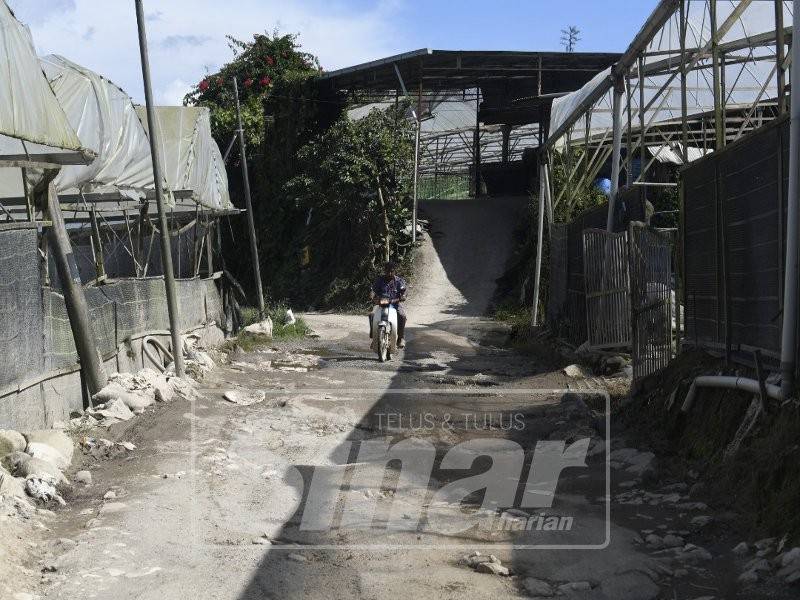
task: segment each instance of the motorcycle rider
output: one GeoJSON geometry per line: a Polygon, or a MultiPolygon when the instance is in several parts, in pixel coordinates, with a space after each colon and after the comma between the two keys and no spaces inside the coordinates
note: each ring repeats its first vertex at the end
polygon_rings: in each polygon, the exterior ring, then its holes
{"type": "MultiPolygon", "coordinates": [[[[399,303],[405,301],[405,297],[407,289],[406,282],[403,278],[397,275],[397,269],[396,265],[393,261],[389,261],[384,266],[384,273],[375,280],[372,286],[371,293],[371,299],[374,305],[378,305],[381,299],[388,299],[395,308],[397,312],[398,325],[397,338],[397,346],[402,349],[405,346],[404,333],[407,317],[404,309],[399,303]]],[[[372,339],[372,317],[371,313],[369,318],[370,326],[370,339],[372,339]]]]}

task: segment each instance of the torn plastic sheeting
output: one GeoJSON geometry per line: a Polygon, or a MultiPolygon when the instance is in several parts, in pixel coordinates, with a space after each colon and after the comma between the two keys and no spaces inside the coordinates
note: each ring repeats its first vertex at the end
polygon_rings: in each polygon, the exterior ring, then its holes
{"type": "MultiPolygon", "coordinates": [[[[220,150],[211,134],[209,109],[205,107],[156,107],[155,111],[158,131],[158,139],[164,177],[170,191],[189,190],[193,192],[194,200],[202,207],[213,210],[225,210],[234,208],[230,201],[226,168],[220,150]]],[[[138,106],[137,111],[144,126],[148,128],[145,107],[138,106]]]]}
{"type": "Polygon", "coordinates": [[[62,168],[55,180],[57,190],[62,193],[71,190],[91,192],[102,186],[112,186],[121,190],[143,190],[152,184],[153,179],[149,140],[131,99],[123,90],[96,73],[57,55],[49,55],[41,59],[41,66],[69,121],[83,143],[94,150],[98,154],[91,164],[84,166],[69,166],[62,168]]]}
{"type": "Polygon", "coordinates": [[[21,140],[58,149],[85,152],[82,143],[70,124],[41,70],[29,29],[17,20],[4,0],[0,6],[0,64],[4,75],[4,84],[0,90],[0,133],[17,139],[3,142],[3,146],[13,146],[16,141],[24,155],[26,150],[21,140]]]}

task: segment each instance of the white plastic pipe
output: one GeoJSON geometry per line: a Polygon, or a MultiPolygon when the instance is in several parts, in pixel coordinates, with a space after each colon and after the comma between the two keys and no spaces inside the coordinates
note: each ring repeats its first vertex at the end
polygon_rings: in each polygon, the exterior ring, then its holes
{"type": "MultiPolygon", "coordinates": [[[[698,387],[705,387],[738,390],[754,394],[760,394],[761,390],[759,381],[754,379],[741,377],[729,376],[700,376],[694,379],[681,408],[681,412],[686,413],[690,411],[696,397],[698,387]]],[[[765,384],[765,388],[768,396],[774,399],[781,401],[785,398],[780,386],[769,384],[765,384]]]]}

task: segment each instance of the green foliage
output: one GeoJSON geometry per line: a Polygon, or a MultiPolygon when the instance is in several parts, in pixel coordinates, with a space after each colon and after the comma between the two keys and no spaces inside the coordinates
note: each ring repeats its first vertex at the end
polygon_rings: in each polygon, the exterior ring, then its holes
{"type": "Polygon", "coordinates": [[[385,256],[387,226],[389,234],[389,255],[401,261],[410,247],[410,232],[405,231],[411,216],[411,186],[413,174],[413,131],[410,123],[404,116],[405,104],[382,111],[374,110],[365,117],[355,121],[343,116],[324,132],[305,144],[297,153],[297,173],[284,186],[284,196],[307,218],[296,240],[301,246],[301,269],[293,275],[294,286],[310,301],[321,307],[345,305],[365,299],[369,279],[378,272],[385,256]]]}
{"type": "MultiPolygon", "coordinates": [[[[594,186],[594,181],[587,181],[578,186],[584,168],[579,168],[572,180],[568,181],[569,166],[565,152],[556,152],[551,163],[551,183],[555,200],[568,185],[572,188],[571,195],[571,203],[567,201],[568,196],[565,191],[560,202],[554,208],[554,222],[568,222],[577,215],[588,209],[605,204],[608,200],[604,193],[594,186]]],[[[573,146],[570,159],[574,165],[583,160],[584,152],[583,148],[573,146]]]]}

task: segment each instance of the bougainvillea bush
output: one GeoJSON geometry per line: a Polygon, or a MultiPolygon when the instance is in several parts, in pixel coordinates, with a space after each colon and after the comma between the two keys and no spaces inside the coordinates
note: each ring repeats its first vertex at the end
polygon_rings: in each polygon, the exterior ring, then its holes
{"type": "Polygon", "coordinates": [[[279,81],[287,77],[312,77],[320,72],[318,58],[301,50],[295,35],[280,35],[276,32],[271,35],[255,34],[252,41],[243,41],[226,35],[234,58],[216,72],[207,74],[184,99],[185,104],[210,107],[211,112],[212,130],[218,142],[225,148],[236,129],[236,118],[233,85],[233,77],[238,79],[239,91],[246,141],[252,152],[261,153],[265,130],[265,105],[279,81]]]}

